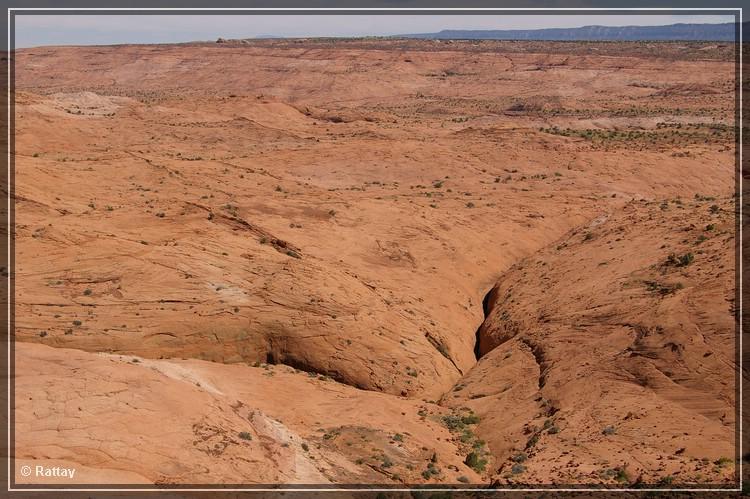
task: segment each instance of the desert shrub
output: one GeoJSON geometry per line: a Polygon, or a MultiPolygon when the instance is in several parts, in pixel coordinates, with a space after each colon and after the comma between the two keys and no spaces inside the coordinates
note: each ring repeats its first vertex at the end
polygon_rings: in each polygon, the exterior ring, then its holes
{"type": "Polygon", "coordinates": [[[656,281],[644,281],[648,290],[650,291],[659,293],[661,295],[667,295],[672,294],[678,290],[683,289],[684,285],[680,282],[672,284],[660,283],[656,281]]]}
{"type": "Polygon", "coordinates": [[[468,454],[465,460],[465,464],[473,469],[477,472],[484,472],[487,463],[486,459],[482,457],[476,452],[472,451],[472,452],[468,454]]]}
{"type": "Polygon", "coordinates": [[[479,416],[473,413],[463,417],[462,418],[461,420],[463,424],[467,425],[478,424],[480,420],[479,416]]]}
{"type": "Polygon", "coordinates": [[[526,448],[529,449],[534,447],[538,442],[539,438],[539,434],[535,432],[527,441],[526,448]]]}
{"type": "Polygon", "coordinates": [[[630,480],[626,470],[624,467],[620,467],[615,470],[615,479],[619,482],[629,482],[630,480]]]}
{"type": "Polygon", "coordinates": [[[721,457],[715,461],[714,460],[714,464],[721,467],[731,463],[733,463],[733,459],[726,457],[721,457]]]}
{"type": "Polygon", "coordinates": [[[690,265],[694,260],[694,256],[692,253],[688,253],[678,256],[672,252],[667,258],[666,264],[678,267],[684,267],[690,265]]]}
{"type": "Polygon", "coordinates": [[[463,423],[461,416],[455,415],[446,415],[448,416],[443,416],[442,420],[446,427],[451,431],[461,430],[465,427],[465,423],[463,423]]]}
{"type": "Polygon", "coordinates": [[[657,485],[664,486],[668,486],[673,484],[674,478],[673,476],[664,476],[658,480],[657,485]]]}

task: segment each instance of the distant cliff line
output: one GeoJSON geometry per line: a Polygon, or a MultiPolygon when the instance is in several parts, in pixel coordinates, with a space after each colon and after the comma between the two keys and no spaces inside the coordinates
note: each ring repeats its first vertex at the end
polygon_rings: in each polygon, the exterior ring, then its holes
{"type": "MultiPolygon", "coordinates": [[[[622,26],[618,27],[593,25],[576,28],[556,28],[505,30],[444,30],[434,33],[406,34],[397,36],[405,38],[434,39],[532,40],[541,41],[701,41],[734,42],[739,36],[737,23],[707,24],[678,24],[655,26],[622,26]]],[[[748,23],[743,23],[743,41],[747,40],[748,23]]]]}

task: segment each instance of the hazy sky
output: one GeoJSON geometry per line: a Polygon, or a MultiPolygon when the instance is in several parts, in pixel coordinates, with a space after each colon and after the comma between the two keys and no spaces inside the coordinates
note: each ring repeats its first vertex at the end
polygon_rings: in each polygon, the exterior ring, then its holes
{"type": "Polygon", "coordinates": [[[18,48],[46,45],[71,45],[137,43],[162,43],[207,40],[214,40],[219,37],[230,38],[251,38],[261,35],[292,36],[342,36],[387,35],[432,32],[448,29],[525,29],[595,25],[621,26],[632,25],[658,25],[680,23],[710,23],[733,22],[735,16],[643,15],[447,15],[226,15],[19,15],[15,16],[16,36],[15,41],[18,48]]]}

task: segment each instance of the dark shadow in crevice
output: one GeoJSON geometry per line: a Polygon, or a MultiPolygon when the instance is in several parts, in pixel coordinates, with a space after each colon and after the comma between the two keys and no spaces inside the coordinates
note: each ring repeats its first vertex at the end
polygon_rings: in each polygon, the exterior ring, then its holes
{"type": "Polygon", "coordinates": [[[483,322],[479,326],[476,331],[475,336],[474,354],[477,361],[481,358],[482,355],[480,349],[480,338],[484,323],[485,323],[491,311],[493,303],[492,304],[495,293],[495,287],[493,287],[485,294],[483,298],[482,303],[484,318],[483,322]]]}

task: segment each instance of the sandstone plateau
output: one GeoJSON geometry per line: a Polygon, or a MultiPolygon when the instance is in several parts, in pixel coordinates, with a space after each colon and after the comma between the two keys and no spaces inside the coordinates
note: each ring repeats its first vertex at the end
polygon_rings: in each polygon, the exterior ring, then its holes
{"type": "Polygon", "coordinates": [[[736,314],[735,82],[733,46],[695,43],[559,43],[309,39],[23,49],[15,52],[15,482],[40,483],[17,472],[25,464],[75,467],[77,484],[483,484],[732,485],[736,478],[736,314]]]}

